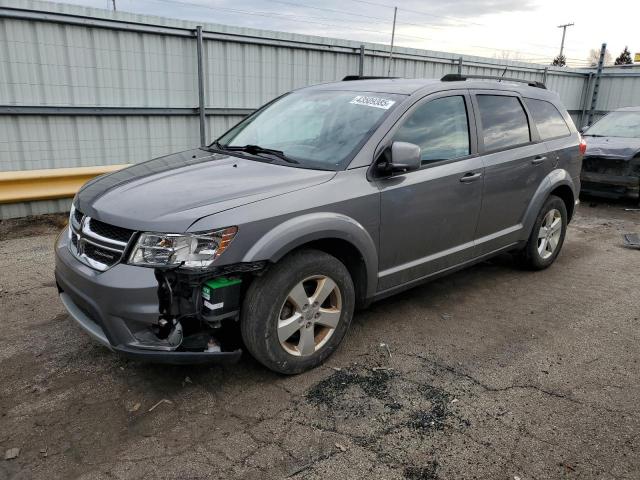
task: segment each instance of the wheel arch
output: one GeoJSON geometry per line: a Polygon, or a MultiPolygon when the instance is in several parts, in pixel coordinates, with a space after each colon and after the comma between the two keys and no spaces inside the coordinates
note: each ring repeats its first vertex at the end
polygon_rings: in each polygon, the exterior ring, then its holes
{"type": "Polygon", "coordinates": [[[575,199],[572,188],[565,184],[561,184],[556,187],[550,191],[548,196],[554,195],[562,199],[565,204],[568,218],[567,219],[569,223],[572,219],[575,208],[575,199]]]}
{"type": "Polygon", "coordinates": [[[566,170],[556,169],[549,173],[541,183],[530,202],[524,217],[523,222],[525,235],[522,240],[527,240],[540,210],[550,195],[555,195],[562,199],[567,208],[568,222],[572,218],[575,208],[575,200],[577,197],[576,187],[574,181],[566,170]]]}
{"type": "Polygon", "coordinates": [[[378,261],[376,244],[365,228],[353,218],[341,214],[320,212],[305,215],[288,220],[278,225],[259,238],[245,255],[242,262],[262,261],[277,262],[285,256],[293,251],[305,248],[313,248],[335,256],[347,267],[353,279],[357,300],[357,305],[362,306],[374,295],[377,284],[378,261]]]}

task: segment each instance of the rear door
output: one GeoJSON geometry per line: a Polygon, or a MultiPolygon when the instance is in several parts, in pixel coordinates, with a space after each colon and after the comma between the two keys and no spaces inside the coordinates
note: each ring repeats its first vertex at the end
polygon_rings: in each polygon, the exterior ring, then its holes
{"type": "Polygon", "coordinates": [[[473,240],[481,204],[483,163],[476,153],[476,135],[470,98],[466,90],[431,95],[419,101],[408,110],[383,141],[382,145],[389,146],[394,141],[404,141],[419,145],[422,150],[422,166],[420,170],[376,180],[381,192],[380,259],[379,290],[385,290],[432,274],[469,260],[473,253],[473,240]]]}
{"type": "Polygon", "coordinates": [[[481,256],[514,243],[522,236],[523,218],[527,208],[537,188],[553,167],[553,161],[548,155],[544,143],[540,141],[536,128],[520,96],[513,92],[489,90],[490,91],[473,91],[473,103],[478,125],[478,147],[482,155],[484,170],[483,201],[478,223],[475,256],[481,256]]]}

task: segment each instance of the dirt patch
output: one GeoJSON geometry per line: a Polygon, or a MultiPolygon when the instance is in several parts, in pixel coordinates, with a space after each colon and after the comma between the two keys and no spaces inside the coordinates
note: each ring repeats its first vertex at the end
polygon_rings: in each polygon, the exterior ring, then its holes
{"type": "MultiPolygon", "coordinates": [[[[406,418],[403,422],[390,422],[394,429],[406,427],[422,435],[444,430],[451,413],[450,405],[453,397],[445,391],[426,383],[417,383],[408,379],[398,372],[388,369],[355,367],[350,369],[342,369],[333,373],[313,386],[306,394],[307,401],[319,407],[330,409],[338,409],[344,416],[357,417],[371,415],[375,412],[406,418]],[[409,407],[397,400],[403,396],[409,407]],[[411,392],[411,397],[406,401],[407,392],[411,392]]],[[[461,419],[458,425],[464,427],[468,425],[467,420],[461,419]]]]}
{"type": "Polygon", "coordinates": [[[60,214],[51,214],[25,217],[23,218],[0,220],[0,239],[20,238],[21,237],[52,234],[60,230],[66,225],[68,216],[65,212],[60,214]]]}
{"type": "MultiPolygon", "coordinates": [[[[323,405],[335,407],[341,397],[351,388],[356,387],[360,389],[369,397],[384,401],[391,400],[389,390],[389,381],[397,375],[393,371],[376,369],[362,373],[352,370],[343,370],[337,371],[328,377],[318,383],[310,389],[306,396],[309,401],[318,405],[323,405]]],[[[394,401],[388,404],[392,410],[398,409],[397,405],[394,401]]],[[[361,414],[362,412],[356,408],[353,413],[361,414]]]]}
{"type": "Polygon", "coordinates": [[[437,469],[438,465],[437,461],[434,461],[429,464],[425,466],[409,466],[405,468],[403,474],[406,479],[411,480],[438,480],[437,469]]]}
{"type": "Polygon", "coordinates": [[[445,422],[450,413],[448,407],[452,396],[442,390],[428,385],[423,385],[420,390],[426,399],[430,402],[431,406],[430,410],[419,410],[414,413],[408,425],[415,430],[423,434],[427,433],[434,430],[444,430],[445,422]]]}

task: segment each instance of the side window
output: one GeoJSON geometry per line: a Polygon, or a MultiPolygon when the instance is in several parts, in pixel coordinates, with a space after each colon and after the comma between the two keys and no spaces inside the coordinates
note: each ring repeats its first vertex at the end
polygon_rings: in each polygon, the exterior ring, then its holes
{"type": "Polygon", "coordinates": [[[541,138],[544,140],[570,135],[570,131],[565,121],[560,113],[552,103],[541,100],[525,98],[525,102],[534,120],[541,138]]]}
{"type": "Polygon", "coordinates": [[[485,95],[481,94],[477,96],[482,125],[485,150],[496,150],[530,142],[529,126],[526,114],[518,98],[513,96],[485,95]]]}
{"type": "Polygon", "coordinates": [[[467,113],[463,96],[452,96],[433,100],[423,104],[415,109],[395,133],[393,140],[414,143],[421,147],[422,164],[463,157],[470,154],[469,131],[467,113]]]}

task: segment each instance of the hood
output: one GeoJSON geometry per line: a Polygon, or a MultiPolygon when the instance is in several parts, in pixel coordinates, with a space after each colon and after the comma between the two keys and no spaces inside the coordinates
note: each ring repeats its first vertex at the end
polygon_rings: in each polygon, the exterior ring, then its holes
{"type": "Polygon", "coordinates": [[[585,157],[591,156],[594,157],[604,157],[625,160],[629,160],[637,154],[640,150],[640,139],[633,138],[611,137],[591,137],[586,134],[585,139],[587,146],[585,157]]]}
{"type": "Polygon", "coordinates": [[[326,182],[336,174],[332,171],[322,171],[291,167],[244,159],[196,149],[167,156],[131,166],[117,172],[96,178],[85,185],[79,192],[76,200],[77,208],[84,213],[103,222],[135,230],[157,231],[178,233],[186,231],[190,225],[200,218],[243,205],[326,182]]]}

